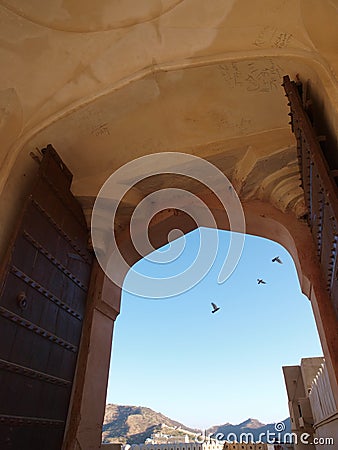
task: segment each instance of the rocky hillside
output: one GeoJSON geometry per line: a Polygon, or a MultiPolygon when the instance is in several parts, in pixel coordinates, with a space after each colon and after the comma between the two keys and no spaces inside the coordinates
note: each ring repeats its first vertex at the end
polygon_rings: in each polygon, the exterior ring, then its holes
{"type": "Polygon", "coordinates": [[[193,429],[171,419],[160,413],[156,412],[149,408],[138,406],[127,406],[121,405],[107,404],[103,428],[103,443],[119,442],[132,444],[133,443],[142,443],[154,433],[159,432],[163,429],[163,425],[167,426],[170,430],[177,430],[176,434],[185,434],[186,431],[198,433],[200,430],[193,429]]]}

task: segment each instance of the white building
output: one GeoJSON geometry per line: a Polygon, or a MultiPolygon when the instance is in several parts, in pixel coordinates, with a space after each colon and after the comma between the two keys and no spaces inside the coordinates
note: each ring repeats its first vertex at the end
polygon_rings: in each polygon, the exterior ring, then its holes
{"type": "Polygon", "coordinates": [[[295,450],[332,450],[337,447],[338,437],[338,409],[330,382],[327,367],[323,357],[318,357],[314,358],[302,358],[300,366],[289,366],[283,367],[284,376],[288,395],[291,421],[291,431],[296,435],[296,441],[294,446],[295,450]]]}

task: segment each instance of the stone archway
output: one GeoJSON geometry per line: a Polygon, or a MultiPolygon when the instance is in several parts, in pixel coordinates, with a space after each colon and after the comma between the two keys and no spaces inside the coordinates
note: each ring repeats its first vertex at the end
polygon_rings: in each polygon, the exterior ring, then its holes
{"type": "MultiPolygon", "coordinates": [[[[0,209],[5,212],[0,228],[0,257],[5,253],[9,238],[37,167],[30,153],[38,160],[38,150],[51,142],[74,174],[73,194],[78,197],[89,218],[93,199],[107,176],[130,160],[152,152],[183,151],[210,160],[228,175],[244,203],[248,232],[277,240],[288,249],[294,258],[303,291],[311,300],[332,380],[337,372],[337,356],[336,325],[307,226],[299,220],[305,212],[294,139],[287,122],[288,109],[280,84],[285,73],[294,78],[298,73],[302,82],[311,81],[311,86],[333,130],[337,130],[337,66],[335,8],[333,1],[298,0],[291,5],[284,0],[250,2],[241,0],[194,1],[162,0],[131,2],[119,2],[108,7],[106,1],[88,7],[77,0],[62,3],[53,1],[47,8],[43,0],[36,0],[19,9],[17,0],[1,1],[1,81],[0,99],[2,107],[0,121],[0,209]]],[[[120,290],[109,283],[97,267],[93,274],[90,306],[81,368],[84,372],[74,396],[75,409],[70,420],[69,442],[80,436],[85,448],[98,448],[104,404],[105,388],[113,322],[119,310],[120,290]],[[101,395],[95,397],[91,380],[101,395]],[[103,360],[101,373],[95,369],[103,360]]],[[[183,217],[168,210],[160,219],[152,234],[157,247],[166,242],[166,228],[169,223],[179,226],[183,217]]],[[[131,264],[137,260],[137,255],[128,249],[128,235],[121,230],[120,239],[131,264]]],[[[123,205],[126,212],[142,194],[136,189],[130,202],[123,205]]]]}
{"type": "MultiPolygon", "coordinates": [[[[316,256],[315,249],[308,226],[305,221],[297,219],[293,213],[282,212],[273,205],[257,200],[243,202],[243,208],[246,220],[246,233],[272,240],[284,246],[289,252],[294,260],[302,292],[307,296],[311,303],[331,382],[336,401],[338,401],[338,389],[337,385],[338,365],[337,325],[332,304],[325,288],[325,282],[316,256]]],[[[108,375],[113,321],[118,313],[120,304],[121,289],[104,277],[102,270],[97,268],[96,294],[94,310],[96,315],[91,332],[95,335],[92,342],[88,344],[92,354],[92,361],[87,360],[87,354],[83,356],[87,363],[83,367],[86,372],[86,379],[78,399],[74,397],[74,402],[77,406],[78,421],[69,430],[68,436],[72,436],[73,441],[66,441],[71,445],[75,442],[92,442],[93,446],[87,448],[95,448],[101,438],[100,422],[103,418],[105,405],[101,400],[105,399],[108,375]],[[112,310],[114,304],[115,317],[108,318],[107,312],[112,310]],[[98,361],[104,370],[96,371],[98,361]],[[92,385],[96,387],[95,392],[92,385]]],[[[187,220],[186,215],[170,209],[162,211],[157,220],[149,230],[149,235],[155,248],[160,248],[168,242],[168,233],[173,229],[179,229],[186,233],[196,228],[196,224],[192,221],[187,220]]],[[[137,262],[141,257],[135,251],[127,231],[120,234],[120,249],[130,266],[137,262]]],[[[216,218],[218,228],[227,230],[229,226],[226,215],[214,203],[214,199],[205,195],[204,200],[216,218]]]]}
{"type": "MultiPolygon", "coordinates": [[[[308,297],[311,302],[318,330],[324,353],[330,367],[332,384],[335,385],[335,397],[338,401],[338,349],[337,324],[334,309],[326,290],[324,278],[320,268],[309,228],[305,220],[297,219],[292,212],[282,212],[269,203],[256,200],[242,202],[246,223],[246,233],[275,241],[286,248],[294,260],[302,292],[308,297]]],[[[154,244],[155,248],[159,248],[168,243],[168,234],[173,229],[179,229],[186,233],[197,227],[194,221],[190,221],[182,214],[169,210],[163,212],[160,220],[149,229],[149,236],[154,244]]],[[[229,230],[229,224],[226,214],[213,203],[215,199],[205,196],[203,199],[213,213],[219,229],[229,230]]],[[[135,251],[127,233],[121,241],[121,249],[130,266],[136,263],[140,258],[135,251]]]]}

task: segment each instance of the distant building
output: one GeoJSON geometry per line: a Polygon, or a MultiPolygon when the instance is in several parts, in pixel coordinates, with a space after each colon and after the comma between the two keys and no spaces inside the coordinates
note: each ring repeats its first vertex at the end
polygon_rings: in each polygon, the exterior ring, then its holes
{"type": "Polygon", "coordinates": [[[165,424],[161,424],[159,431],[152,433],[150,437],[145,440],[145,444],[148,445],[150,444],[155,445],[183,443],[188,444],[195,441],[197,434],[188,430],[184,430],[179,427],[172,427],[165,424]]]}
{"type": "Polygon", "coordinates": [[[338,410],[331,387],[324,358],[320,357],[313,358],[302,358],[300,366],[284,366],[283,370],[289,403],[289,408],[291,420],[291,430],[298,439],[294,446],[295,450],[310,450],[314,449],[321,450],[332,450],[337,447],[338,441],[338,410]]]}

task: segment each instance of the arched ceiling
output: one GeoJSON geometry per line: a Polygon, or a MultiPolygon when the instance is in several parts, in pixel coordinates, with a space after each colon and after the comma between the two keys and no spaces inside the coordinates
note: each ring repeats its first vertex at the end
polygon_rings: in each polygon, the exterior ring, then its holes
{"type": "Polygon", "coordinates": [[[2,3],[7,9],[29,21],[47,28],[61,31],[78,32],[86,33],[91,32],[110,31],[118,28],[129,27],[153,20],[158,18],[177,6],[182,0],[167,0],[163,1],[155,0],[126,0],[122,1],[98,0],[95,2],[80,2],[72,0],[65,0],[61,2],[58,0],[51,0],[47,3],[40,0],[32,0],[28,3],[23,4],[21,0],[3,0],[2,3]]]}
{"type": "Polygon", "coordinates": [[[84,202],[96,195],[101,185],[112,172],[134,158],[154,152],[181,151],[198,155],[211,161],[229,176],[243,199],[256,198],[269,201],[282,210],[290,209],[301,215],[304,211],[298,173],[295,143],[288,124],[288,109],[281,84],[283,75],[288,74],[293,78],[298,74],[302,81],[310,80],[329,111],[333,127],[337,127],[337,92],[336,85],[338,65],[337,0],[214,0],[210,3],[203,0],[100,0],[94,3],[75,0],[32,1],[2,0],[0,4],[0,41],[2,115],[0,126],[2,180],[6,180],[16,159],[52,142],[74,174],[73,192],[84,202]]]}

